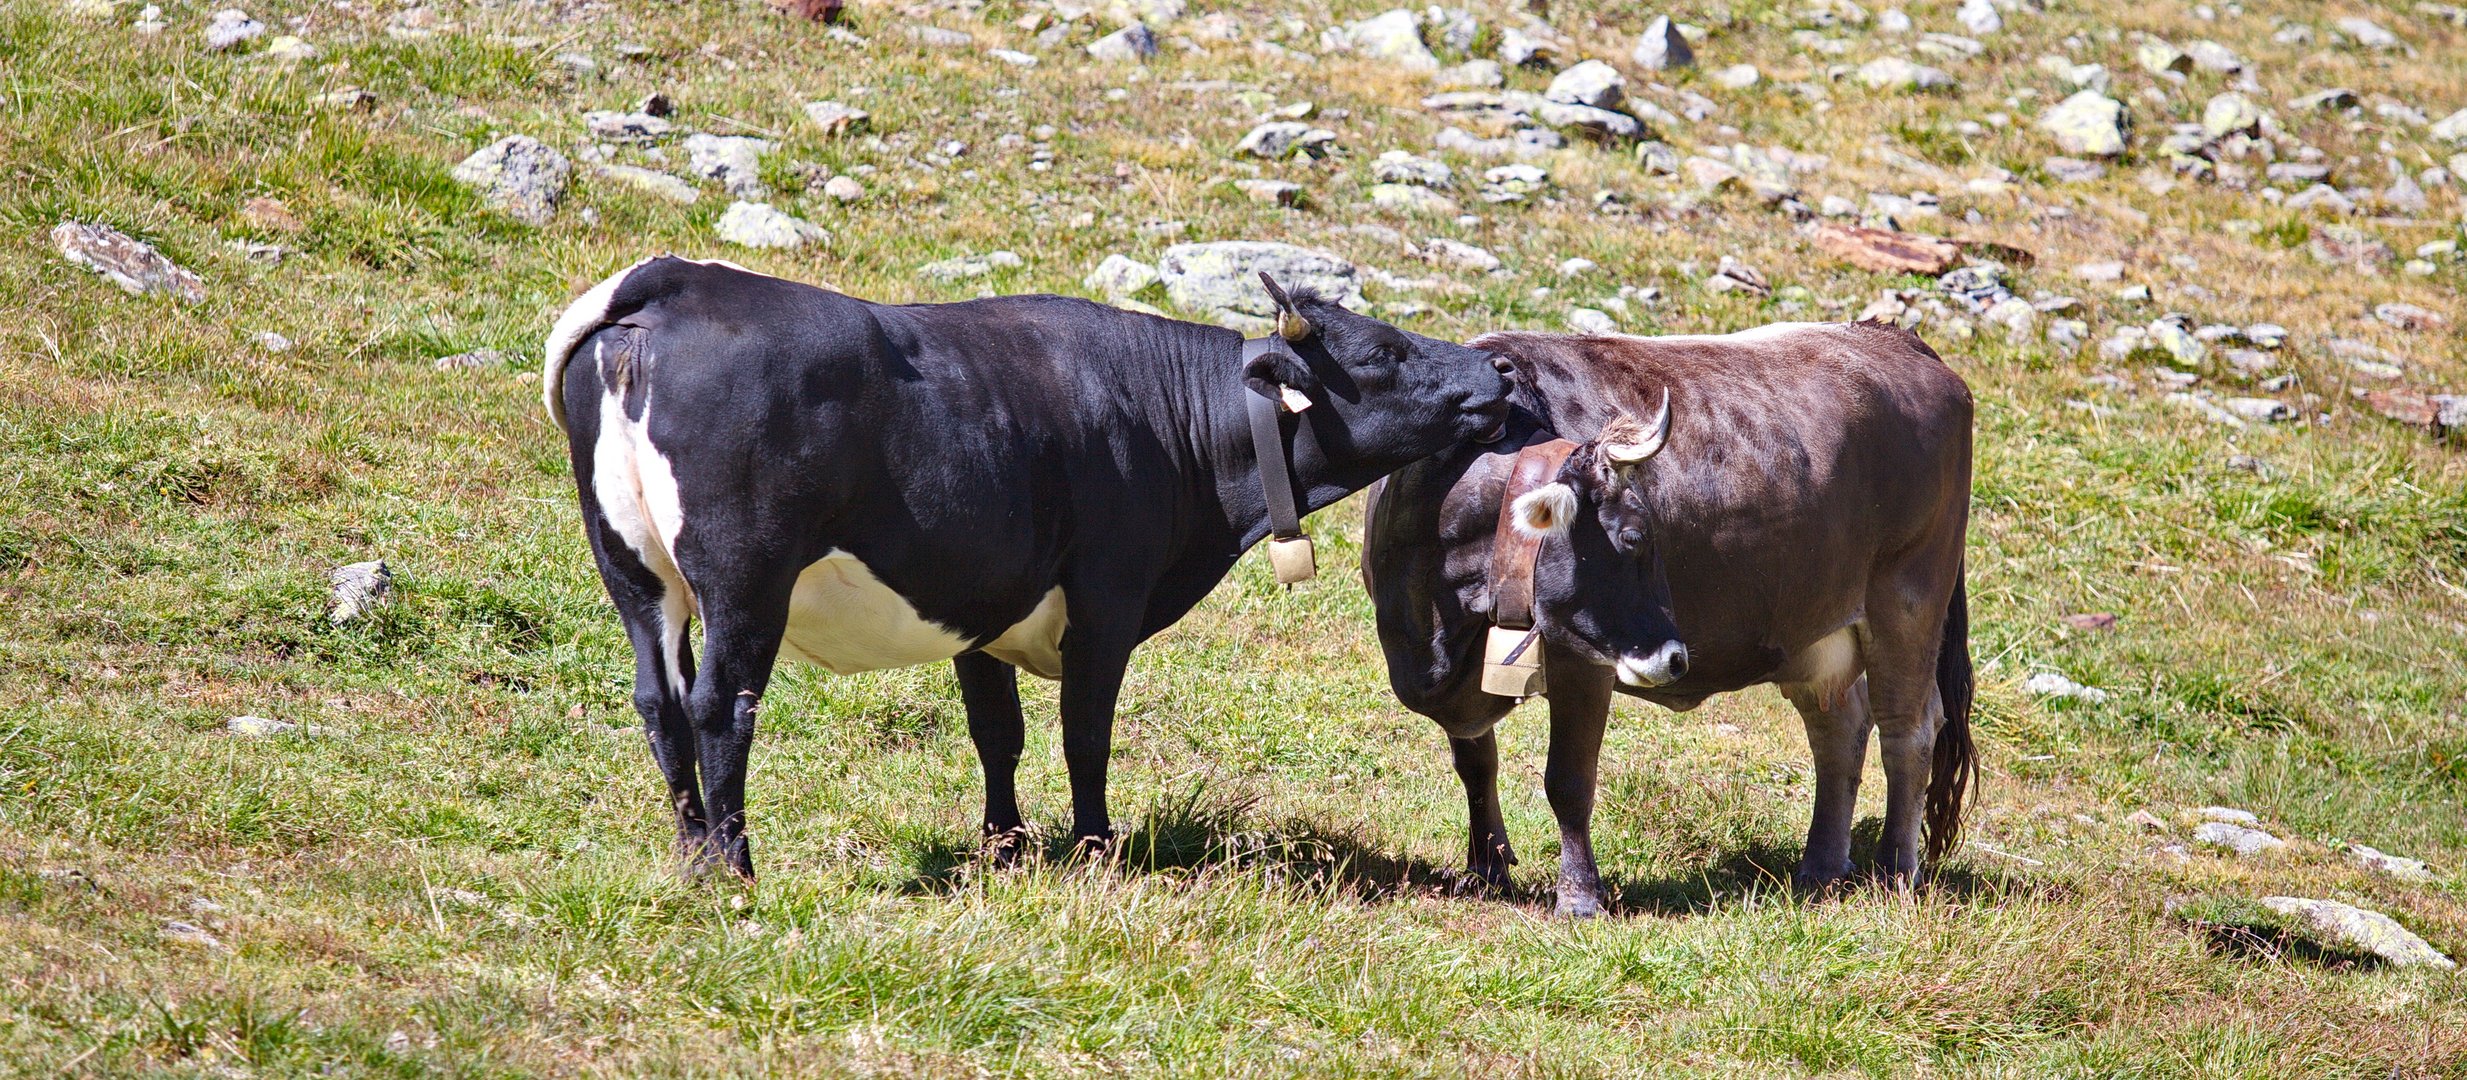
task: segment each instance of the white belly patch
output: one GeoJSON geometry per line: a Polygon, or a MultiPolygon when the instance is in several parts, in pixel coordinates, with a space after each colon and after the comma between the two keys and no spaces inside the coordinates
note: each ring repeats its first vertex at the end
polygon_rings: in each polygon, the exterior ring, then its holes
{"type": "MultiPolygon", "coordinates": [[[[795,585],[783,647],[788,654],[840,675],[927,663],[953,657],[969,648],[969,639],[920,615],[908,600],[883,583],[860,559],[836,548],[803,570],[795,585]]],[[[1065,621],[1061,589],[1051,589],[1033,612],[986,647],[985,652],[1048,679],[1059,678],[1059,644],[1065,621]]]]}

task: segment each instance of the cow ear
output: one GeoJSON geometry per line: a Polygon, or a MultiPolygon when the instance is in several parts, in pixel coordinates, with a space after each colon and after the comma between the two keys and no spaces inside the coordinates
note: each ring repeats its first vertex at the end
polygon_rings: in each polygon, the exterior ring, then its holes
{"type": "Polygon", "coordinates": [[[1316,377],[1300,358],[1282,349],[1270,349],[1255,356],[1246,364],[1243,374],[1245,384],[1254,392],[1271,399],[1280,398],[1282,389],[1288,388],[1313,397],[1320,386],[1316,377]]]}
{"type": "Polygon", "coordinates": [[[1516,532],[1525,537],[1536,539],[1566,535],[1579,508],[1575,491],[1565,482],[1553,482],[1520,495],[1512,505],[1511,522],[1516,532]]]}

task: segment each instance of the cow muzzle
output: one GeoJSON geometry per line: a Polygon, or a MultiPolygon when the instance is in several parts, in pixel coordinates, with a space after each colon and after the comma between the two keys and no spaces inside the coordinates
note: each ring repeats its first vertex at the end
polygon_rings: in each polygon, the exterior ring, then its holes
{"type": "Polygon", "coordinates": [[[1625,685],[1643,688],[1653,688],[1667,685],[1684,677],[1688,670],[1689,662],[1687,650],[1683,644],[1672,640],[1649,654],[1626,654],[1618,658],[1613,665],[1619,681],[1625,685]]]}

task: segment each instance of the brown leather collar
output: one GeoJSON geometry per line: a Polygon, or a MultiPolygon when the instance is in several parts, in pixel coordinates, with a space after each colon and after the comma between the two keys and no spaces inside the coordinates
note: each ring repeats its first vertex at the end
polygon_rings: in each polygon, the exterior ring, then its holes
{"type": "Polygon", "coordinates": [[[1532,627],[1533,578],[1541,537],[1524,535],[1512,524],[1515,499],[1556,479],[1560,468],[1577,445],[1565,439],[1555,439],[1522,447],[1511,466],[1501,496],[1489,581],[1492,601],[1491,621],[1501,627],[1520,631],[1532,627]]]}

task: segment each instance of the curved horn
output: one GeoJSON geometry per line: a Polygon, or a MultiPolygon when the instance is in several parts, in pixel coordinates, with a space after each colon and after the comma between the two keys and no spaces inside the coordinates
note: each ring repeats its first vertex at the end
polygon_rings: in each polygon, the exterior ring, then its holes
{"type": "Polygon", "coordinates": [[[1605,442],[1601,448],[1604,457],[1617,467],[1625,468],[1636,466],[1658,453],[1665,446],[1671,423],[1670,393],[1665,387],[1660,406],[1654,418],[1642,425],[1643,438],[1630,442],[1605,442]]]}
{"type": "Polygon", "coordinates": [[[1299,314],[1289,309],[1279,310],[1276,322],[1277,331],[1283,339],[1289,342],[1300,342],[1311,336],[1315,329],[1309,321],[1299,314]]]}

